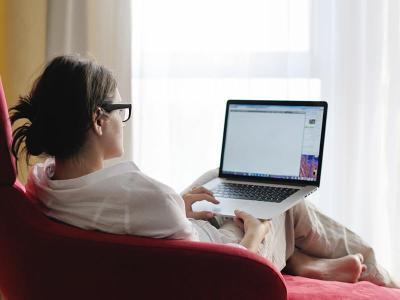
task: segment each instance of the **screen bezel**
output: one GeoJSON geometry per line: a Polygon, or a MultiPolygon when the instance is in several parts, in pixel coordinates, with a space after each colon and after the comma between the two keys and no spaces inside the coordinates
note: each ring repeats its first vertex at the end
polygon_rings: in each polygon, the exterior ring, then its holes
{"type": "Polygon", "coordinates": [[[228,179],[239,180],[247,180],[259,182],[281,184],[286,184],[306,186],[307,185],[320,186],[320,182],[322,166],[325,135],[326,124],[328,105],[326,101],[299,101],[277,100],[228,100],[226,106],[225,118],[221,156],[219,171],[219,177],[228,179]],[[303,106],[324,107],[321,134],[321,139],[319,152],[317,177],[317,181],[311,181],[295,179],[286,179],[266,177],[236,175],[223,173],[222,169],[224,157],[226,135],[229,110],[229,106],[235,104],[258,105],[292,106],[303,106]]]}

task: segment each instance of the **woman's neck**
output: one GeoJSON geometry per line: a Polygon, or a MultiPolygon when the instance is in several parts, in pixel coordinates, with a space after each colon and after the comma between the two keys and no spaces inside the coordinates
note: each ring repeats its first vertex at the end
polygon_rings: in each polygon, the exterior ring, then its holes
{"type": "Polygon", "coordinates": [[[79,158],[74,158],[66,160],[62,160],[55,158],[55,170],[54,174],[52,178],[54,180],[62,180],[71,179],[83,176],[99,170],[103,168],[103,159],[96,155],[80,155],[79,158]]]}

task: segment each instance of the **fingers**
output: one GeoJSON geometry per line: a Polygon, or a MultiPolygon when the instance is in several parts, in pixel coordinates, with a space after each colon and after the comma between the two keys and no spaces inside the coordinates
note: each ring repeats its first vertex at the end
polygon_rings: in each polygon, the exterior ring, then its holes
{"type": "Polygon", "coordinates": [[[270,218],[268,219],[259,219],[261,223],[262,222],[264,223],[269,222],[273,220],[270,218]]]}
{"type": "Polygon", "coordinates": [[[205,193],[210,195],[213,196],[213,193],[209,190],[202,186],[196,186],[198,187],[193,187],[191,191],[193,193],[205,193]]]}
{"type": "Polygon", "coordinates": [[[244,223],[252,221],[257,221],[258,223],[270,228],[271,226],[271,221],[270,219],[264,220],[260,220],[256,218],[252,215],[246,212],[238,210],[235,210],[234,212],[236,216],[235,219],[241,219],[243,222],[244,223]]]}
{"type": "Polygon", "coordinates": [[[209,219],[213,217],[215,215],[211,212],[206,211],[202,211],[196,212],[193,211],[187,216],[194,219],[209,219]]]}
{"type": "Polygon", "coordinates": [[[186,200],[191,202],[189,203],[193,203],[198,201],[205,200],[212,203],[217,204],[221,203],[213,196],[205,193],[200,194],[196,193],[194,194],[188,194],[184,195],[185,199],[186,200]]]}
{"type": "Polygon", "coordinates": [[[268,220],[260,220],[262,224],[263,224],[271,226],[271,224],[272,220],[270,219],[266,219],[268,220]]]}
{"type": "Polygon", "coordinates": [[[235,224],[240,228],[243,230],[244,230],[244,224],[242,220],[237,217],[234,217],[233,219],[235,224]]]}
{"type": "Polygon", "coordinates": [[[272,228],[272,222],[269,218],[269,220],[266,220],[261,223],[265,226],[266,229],[266,232],[269,232],[272,228]]]}
{"type": "Polygon", "coordinates": [[[244,220],[245,219],[249,217],[253,217],[251,215],[243,211],[237,210],[237,208],[234,212],[236,216],[237,217],[244,220]]]}
{"type": "MultiPolygon", "coordinates": [[[[252,215],[244,211],[241,211],[237,209],[234,212],[236,216],[242,219],[249,218],[257,219],[252,215]]],[[[261,221],[259,222],[264,224],[271,223],[271,219],[259,219],[257,220],[261,221]]]]}
{"type": "Polygon", "coordinates": [[[362,265],[362,272],[365,272],[367,269],[367,265],[363,264],[362,265]]]}

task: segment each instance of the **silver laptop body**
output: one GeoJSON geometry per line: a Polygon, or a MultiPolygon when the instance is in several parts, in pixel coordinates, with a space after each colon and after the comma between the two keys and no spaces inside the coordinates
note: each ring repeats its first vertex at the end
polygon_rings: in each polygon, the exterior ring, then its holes
{"type": "Polygon", "coordinates": [[[316,190],[320,184],[327,111],[328,106],[326,102],[318,101],[272,101],[250,100],[230,100],[227,102],[220,165],[218,177],[208,182],[203,186],[214,192],[215,198],[219,200],[220,204],[213,204],[204,200],[193,204],[193,209],[197,211],[211,211],[222,216],[234,216],[234,210],[238,209],[247,212],[260,219],[270,219],[284,212],[316,190]]]}

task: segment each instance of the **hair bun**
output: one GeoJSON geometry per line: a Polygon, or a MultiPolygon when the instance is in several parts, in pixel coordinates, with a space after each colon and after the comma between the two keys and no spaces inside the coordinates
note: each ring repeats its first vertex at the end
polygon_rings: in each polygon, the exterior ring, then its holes
{"type": "Polygon", "coordinates": [[[13,133],[12,150],[13,155],[17,158],[17,162],[23,146],[26,151],[26,159],[28,163],[30,155],[38,156],[43,154],[61,159],[69,159],[80,153],[88,138],[88,132],[93,125],[92,115],[98,107],[102,105],[109,97],[115,93],[117,84],[115,79],[111,72],[104,67],[92,61],[75,56],[62,55],[54,58],[48,63],[42,73],[35,81],[28,95],[20,96],[17,105],[11,108],[10,120],[12,125],[19,120],[30,120],[22,125],[14,129],[13,133]]]}
{"type": "Polygon", "coordinates": [[[41,141],[40,134],[37,129],[35,125],[32,123],[29,128],[26,135],[26,139],[25,143],[26,143],[27,152],[32,155],[37,156],[43,153],[44,151],[41,141]]]}

